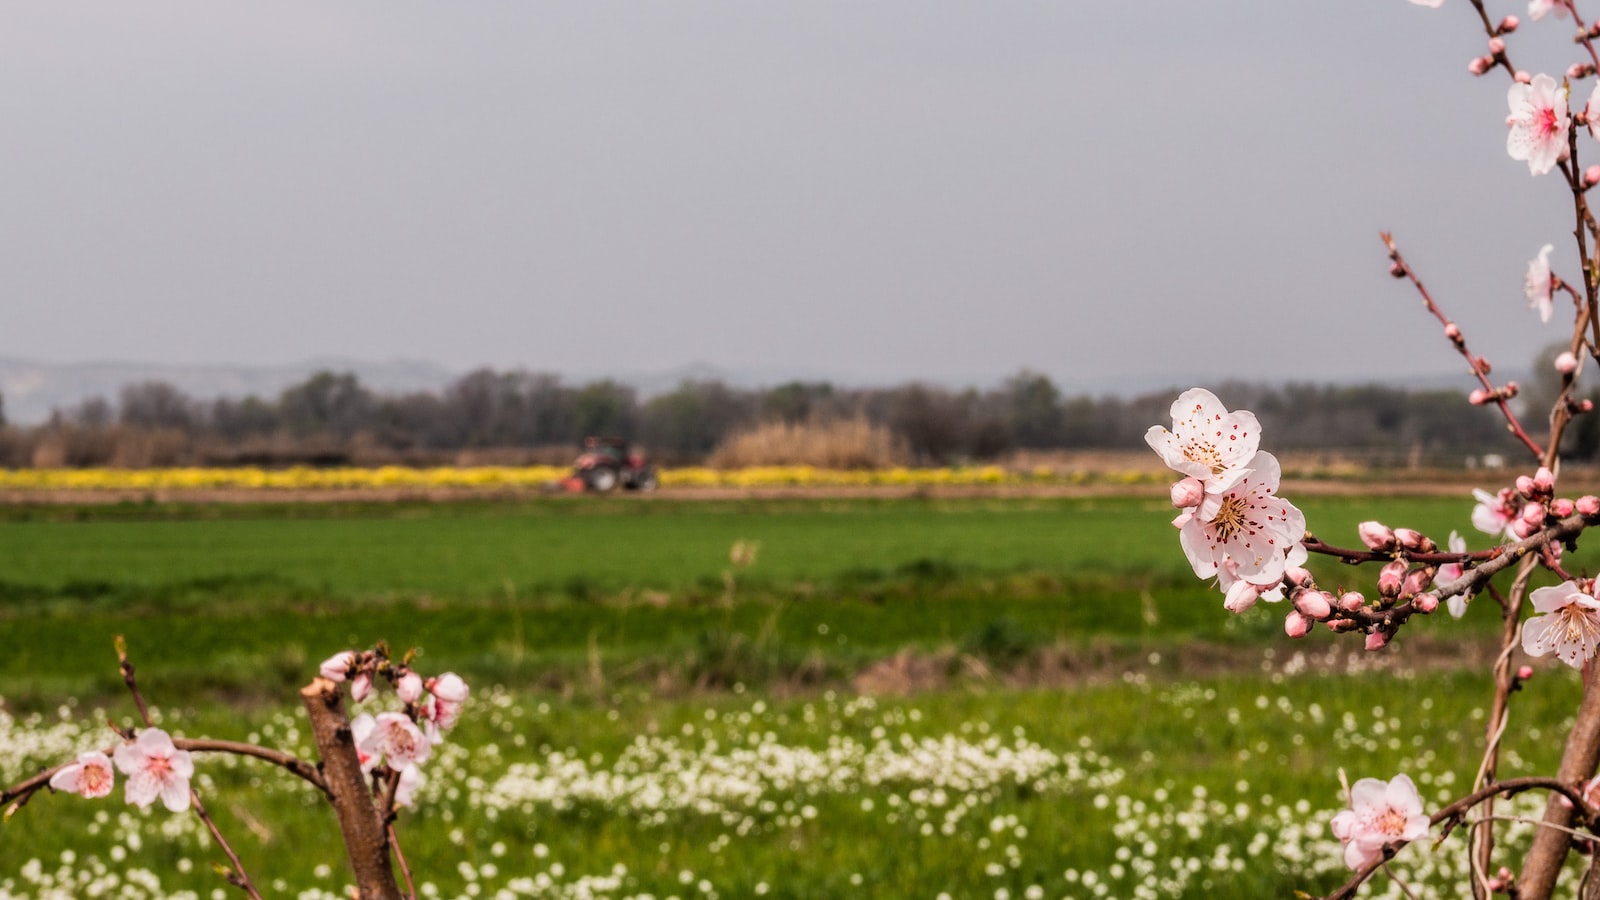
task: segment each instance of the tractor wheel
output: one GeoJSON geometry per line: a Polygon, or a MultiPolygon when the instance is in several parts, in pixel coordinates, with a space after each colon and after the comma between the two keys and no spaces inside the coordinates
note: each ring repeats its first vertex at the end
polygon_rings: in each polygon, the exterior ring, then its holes
{"type": "Polygon", "coordinates": [[[657,474],[653,468],[646,468],[638,473],[633,486],[638,490],[642,492],[650,492],[656,490],[659,485],[657,474]]]}
{"type": "Polygon", "coordinates": [[[618,483],[618,471],[606,466],[598,466],[585,473],[585,480],[589,488],[593,491],[601,493],[608,493],[615,489],[618,483]]]}

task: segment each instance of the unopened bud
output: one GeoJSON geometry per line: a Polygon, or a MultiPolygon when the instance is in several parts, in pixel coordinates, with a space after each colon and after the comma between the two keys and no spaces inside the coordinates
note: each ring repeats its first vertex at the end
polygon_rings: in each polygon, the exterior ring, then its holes
{"type": "Polygon", "coordinates": [[[1390,271],[1391,276],[1398,279],[1406,277],[1406,269],[1398,262],[1393,262],[1389,271],[1390,271]]]}
{"type": "MultiPolygon", "coordinates": [[[[1455,341],[1459,341],[1461,337],[1461,333],[1459,328],[1455,323],[1451,322],[1445,326],[1444,333],[1448,340],[1455,341]]],[[[1600,165],[1594,168],[1600,169],[1600,165]]]]}
{"type": "Polygon", "coordinates": [[[1577,403],[1578,409],[1582,412],[1589,412],[1593,410],[1594,404],[1592,400],[1586,398],[1577,403]]]}
{"type": "Polygon", "coordinates": [[[1520,390],[1520,384],[1516,381],[1507,381],[1501,392],[1504,398],[1509,399],[1517,396],[1520,390]]]}
{"type": "Polygon", "coordinates": [[[1469,403],[1473,405],[1483,405],[1489,402],[1493,399],[1493,395],[1486,389],[1479,388],[1471,391],[1468,397],[1469,403]]]}
{"type": "Polygon", "coordinates": [[[414,703],[420,698],[423,692],[423,680],[415,672],[407,671],[396,682],[396,692],[402,702],[409,704],[414,703]]]}
{"type": "Polygon", "coordinates": [[[1394,560],[1382,567],[1377,580],[1377,586],[1380,594],[1386,598],[1393,598],[1399,595],[1404,577],[1409,565],[1403,560],[1394,560]]]}
{"type": "Polygon", "coordinates": [[[1575,504],[1575,511],[1581,515],[1592,518],[1600,515],[1600,497],[1593,495],[1586,495],[1579,497],[1575,504]]]}
{"type": "Polygon", "coordinates": [[[1567,79],[1573,81],[1578,80],[1593,74],[1595,70],[1592,63],[1574,63],[1568,69],[1566,75],[1567,79]]]}
{"type": "Polygon", "coordinates": [[[1313,583],[1313,575],[1307,570],[1298,566],[1287,566],[1284,573],[1284,577],[1292,586],[1299,587],[1307,587],[1313,583]]]}
{"type": "Polygon", "coordinates": [[[1347,611],[1354,611],[1360,609],[1365,603],[1365,598],[1361,593],[1352,591],[1341,594],[1338,600],[1338,604],[1341,609],[1347,611]]]}
{"type": "Polygon", "coordinates": [[[1397,528],[1394,532],[1396,538],[1402,547],[1408,550],[1416,551],[1421,550],[1424,543],[1427,539],[1418,531],[1408,528],[1397,528]]]}
{"type": "Polygon", "coordinates": [[[1525,505],[1522,510],[1520,517],[1522,521],[1536,527],[1543,524],[1545,517],[1545,508],[1542,503],[1532,502],[1525,505]]]}
{"type": "Polygon", "coordinates": [[[1525,539],[1531,536],[1539,530],[1539,525],[1535,523],[1531,523],[1525,519],[1519,518],[1510,524],[1510,529],[1513,535],[1520,539],[1525,539]]]}
{"type": "Polygon", "coordinates": [[[1368,651],[1375,651],[1384,647],[1389,642],[1389,636],[1381,631],[1374,631],[1367,634],[1365,642],[1365,649],[1368,651]]]}
{"type": "Polygon", "coordinates": [[[1236,582],[1228,589],[1224,604],[1225,609],[1236,614],[1243,613],[1254,605],[1261,596],[1262,588],[1241,580],[1236,582]]]}
{"type": "Polygon", "coordinates": [[[1469,62],[1468,69],[1469,73],[1475,76],[1482,76],[1487,72],[1494,61],[1492,57],[1482,56],[1472,58],[1469,62]]]}
{"type": "Polygon", "coordinates": [[[1550,505],[1550,509],[1552,514],[1559,518],[1565,518],[1573,515],[1575,508],[1573,501],[1567,498],[1559,498],[1552,501],[1550,505]]]}
{"type": "Polygon", "coordinates": [[[1473,360],[1473,367],[1479,374],[1487,375],[1492,372],[1492,365],[1486,358],[1481,356],[1473,360]]]}
{"type": "Polygon", "coordinates": [[[1437,610],[1439,603],[1438,595],[1430,592],[1417,595],[1412,602],[1417,612],[1424,614],[1430,614],[1437,610]]]}
{"type": "Polygon", "coordinates": [[[1534,675],[1534,670],[1532,666],[1528,665],[1523,665],[1518,670],[1516,674],[1518,679],[1525,681],[1531,679],[1534,675]]]}
{"type": "Polygon", "coordinates": [[[1293,638],[1302,638],[1311,630],[1312,622],[1297,611],[1291,611],[1286,615],[1284,627],[1286,635],[1293,638]]]}
{"type": "Polygon", "coordinates": [[[1507,15],[1500,23],[1497,30],[1501,34],[1506,34],[1514,32],[1520,24],[1518,18],[1514,15],[1507,15]]]}
{"type": "Polygon", "coordinates": [[[1396,544],[1396,535],[1393,530],[1379,522],[1372,520],[1358,524],[1358,533],[1364,545],[1372,550],[1381,551],[1392,549],[1396,544]]]}
{"type": "Polygon", "coordinates": [[[1533,479],[1535,486],[1541,493],[1548,494],[1553,491],[1555,483],[1555,477],[1552,471],[1548,467],[1542,466],[1536,471],[1533,479]]]}
{"type": "Polygon", "coordinates": [[[1332,619],[1326,622],[1326,626],[1333,632],[1340,633],[1357,629],[1359,625],[1356,621],[1349,619],[1332,619]]]}
{"type": "Polygon", "coordinates": [[[1204,484],[1198,478],[1189,477],[1172,485],[1170,492],[1171,501],[1173,506],[1180,509],[1195,507],[1201,503],[1204,497],[1204,484]]]}
{"type": "MultiPolygon", "coordinates": [[[[1575,372],[1578,366],[1578,360],[1571,351],[1563,351],[1554,358],[1554,367],[1557,372],[1563,375],[1569,375],[1575,372]]],[[[1591,167],[1600,177],[1600,166],[1591,167]]],[[[1596,181],[1600,181],[1599,176],[1596,181]]]]}
{"type": "Polygon", "coordinates": [[[372,681],[371,674],[366,671],[361,671],[351,681],[351,697],[353,702],[358,703],[364,702],[372,693],[372,681]]]}
{"type": "Polygon", "coordinates": [[[1524,496],[1530,497],[1534,496],[1536,489],[1534,481],[1530,476],[1524,475],[1518,475],[1514,483],[1517,491],[1524,496]]]}
{"type": "Polygon", "coordinates": [[[1524,84],[1530,84],[1532,79],[1530,74],[1524,70],[1519,70],[1514,73],[1514,79],[1517,83],[1524,84]]]}
{"type": "Polygon", "coordinates": [[[1427,589],[1432,583],[1437,570],[1432,566],[1421,566],[1408,572],[1403,580],[1401,591],[1403,595],[1419,595],[1427,589]]]}
{"type": "Polygon", "coordinates": [[[1592,187],[1600,183],[1600,165],[1595,165],[1587,168],[1584,173],[1583,180],[1586,187],[1592,187]]]}
{"type": "Polygon", "coordinates": [[[1487,46],[1490,54],[1497,56],[1504,53],[1506,45],[1504,41],[1499,37],[1494,37],[1489,39],[1487,46]]]}
{"type": "Polygon", "coordinates": [[[1314,620],[1325,620],[1332,614],[1332,597],[1325,591],[1307,590],[1298,593],[1293,600],[1293,604],[1296,610],[1307,617],[1314,620]]]}

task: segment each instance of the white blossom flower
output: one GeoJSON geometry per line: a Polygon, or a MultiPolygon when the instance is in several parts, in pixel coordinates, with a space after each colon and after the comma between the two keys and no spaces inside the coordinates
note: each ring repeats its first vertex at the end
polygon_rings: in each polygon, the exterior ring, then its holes
{"type": "Polygon", "coordinates": [[[1570,125],[1566,92],[1550,75],[1538,74],[1529,84],[1515,83],[1508,89],[1508,103],[1510,111],[1507,121],[1510,130],[1507,141],[1507,151],[1511,158],[1528,162],[1531,175],[1547,174],[1567,154],[1567,132],[1570,125]]]}
{"type": "Polygon", "coordinates": [[[49,780],[50,787],[56,790],[79,794],[86,798],[99,798],[109,795],[114,785],[114,774],[111,761],[103,752],[94,751],[80,754],[76,762],[60,768],[49,780]]]}
{"type": "Polygon", "coordinates": [[[1173,431],[1156,424],[1147,431],[1146,440],[1168,466],[1181,473],[1202,480],[1206,493],[1220,493],[1234,486],[1247,474],[1249,461],[1255,456],[1259,445],[1260,428],[1255,415],[1249,411],[1229,412],[1213,393],[1201,388],[1195,388],[1182,393],[1171,407],[1173,431]]]}
{"type": "Polygon", "coordinates": [[[1230,560],[1229,574],[1252,584],[1270,586],[1281,579],[1290,554],[1305,536],[1305,515],[1291,503],[1273,495],[1279,482],[1281,468],[1273,454],[1260,452],[1250,461],[1250,471],[1232,488],[1216,498],[1208,496],[1197,512],[1180,529],[1180,543],[1196,575],[1202,578],[1214,577],[1230,560]]]}
{"type": "Polygon", "coordinates": [[[431,753],[431,744],[413,722],[403,713],[387,712],[376,715],[371,731],[357,743],[358,752],[363,753],[375,760],[381,759],[387,763],[391,769],[401,771],[414,764],[424,763],[431,753]]]}
{"type": "Polygon", "coordinates": [[[1571,580],[1558,585],[1542,587],[1533,591],[1530,597],[1537,614],[1524,622],[1522,640],[1523,650],[1533,657],[1553,653],[1563,662],[1574,668],[1579,668],[1594,655],[1600,644],[1600,601],[1584,592],[1571,580]]]}
{"type": "Polygon", "coordinates": [[[166,732],[157,728],[148,728],[139,734],[135,741],[119,745],[114,752],[115,765],[126,777],[125,796],[128,803],[142,807],[149,806],[158,796],[169,810],[176,812],[188,809],[190,804],[189,781],[194,771],[191,755],[186,751],[177,749],[166,732]]]}
{"type": "Polygon", "coordinates": [[[1545,244],[1540,250],[1536,258],[1530,260],[1525,277],[1524,291],[1529,303],[1529,308],[1537,311],[1542,323],[1549,323],[1553,310],[1553,301],[1552,297],[1553,281],[1549,258],[1554,249],[1552,244],[1545,244]]]}

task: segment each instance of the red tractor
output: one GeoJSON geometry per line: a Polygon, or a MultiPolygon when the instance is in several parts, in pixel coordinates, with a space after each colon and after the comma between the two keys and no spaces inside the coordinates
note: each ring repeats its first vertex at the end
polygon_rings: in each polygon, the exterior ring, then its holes
{"type": "Polygon", "coordinates": [[[584,451],[575,463],[572,475],[566,479],[565,485],[569,490],[608,493],[620,486],[626,490],[654,491],[658,486],[658,474],[642,453],[630,448],[627,441],[623,438],[590,436],[584,439],[584,451]]]}

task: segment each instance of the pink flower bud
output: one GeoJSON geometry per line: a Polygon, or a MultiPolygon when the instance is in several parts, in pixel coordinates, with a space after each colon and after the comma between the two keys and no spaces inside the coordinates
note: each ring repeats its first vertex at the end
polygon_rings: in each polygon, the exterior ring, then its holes
{"type": "Polygon", "coordinates": [[[1481,374],[1486,375],[1490,374],[1492,370],[1492,364],[1485,358],[1480,356],[1473,361],[1473,365],[1476,371],[1481,374]]]}
{"type": "Polygon", "coordinates": [[[1354,611],[1360,609],[1365,603],[1365,598],[1360,592],[1345,592],[1339,596],[1338,604],[1341,609],[1347,611],[1354,611]]]}
{"type": "Polygon", "coordinates": [[[1439,607],[1439,600],[1437,595],[1432,593],[1423,593],[1416,596],[1413,601],[1413,606],[1419,613],[1426,614],[1431,614],[1439,607]]]}
{"type": "Polygon", "coordinates": [[[330,657],[321,664],[319,669],[321,676],[335,682],[342,682],[346,680],[349,669],[355,665],[356,654],[352,651],[344,651],[330,657]]]}
{"type": "MultiPolygon", "coordinates": [[[[1453,322],[1446,325],[1444,331],[1446,338],[1454,342],[1459,340],[1461,336],[1460,328],[1453,322]]],[[[1600,166],[1595,167],[1600,169],[1600,166]]]]}
{"type": "Polygon", "coordinates": [[[1545,508],[1542,503],[1530,502],[1523,507],[1520,517],[1522,521],[1528,523],[1536,528],[1544,523],[1545,515],[1545,508]]]}
{"type": "Polygon", "coordinates": [[[1499,33],[1506,34],[1516,31],[1519,25],[1519,21],[1517,17],[1513,15],[1507,15],[1501,22],[1498,28],[1499,33]]]}
{"type": "Polygon", "coordinates": [[[1531,84],[1532,77],[1526,70],[1517,70],[1514,75],[1514,79],[1517,83],[1524,84],[1531,84]]]}
{"type": "Polygon", "coordinates": [[[1489,402],[1493,399],[1492,393],[1485,389],[1479,388],[1471,391],[1468,397],[1469,403],[1473,405],[1483,405],[1489,402]]]}
{"type": "Polygon", "coordinates": [[[1468,69],[1469,73],[1475,76],[1482,76],[1487,72],[1494,61],[1492,57],[1479,56],[1472,58],[1469,62],[1468,69]]]}
{"type": "Polygon", "coordinates": [[[1359,627],[1358,623],[1350,619],[1333,619],[1327,622],[1327,627],[1332,631],[1339,633],[1354,630],[1359,627]]]}
{"type": "Polygon", "coordinates": [[[1503,397],[1509,399],[1517,396],[1520,390],[1520,384],[1516,381],[1507,381],[1501,392],[1503,397]]]}
{"type": "Polygon", "coordinates": [[[1225,609],[1236,614],[1243,613],[1254,605],[1261,596],[1262,588],[1241,580],[1236,582],[1228,589],[1224,604],[1225,609]]]}
{"type": "Polygon", "coordinates": [[[396,693],[402,701],[409,704],[414,703],[423,695],[423,682],[420,676],[411,671],[407,671],[396,681],[396,693]]]}
{"type": "Polygon", "coordinates": [[[1515,480],[1515,487],[1518,493],[1526,497],[1533,497],[1536,491],[1536,487],[1532,478],[1526,475],[1519,475],[1515,480]]]}
{"type": "Polygon", "coordinates": [[[1513,535],[1519,539],[1525,539],[1531,536],[1539,530],[1539,526],[1519,517],[1517,520],[1511,523],[1510,528],[1513,535]]]}
{"type": "Polygon", "coordinates": [[[1421,549],[1426,539],[1420,532],[1409,528],[1397,528],[1394,532],[1396,538],[1402,547],[1408,550],[1416,551],[1421,549]]]}
{"type": "Polygon", "coordinates": [[[1307,590],[1298,593],[1293,600],[1293,604],[1296,610],[1308,618],[1319,621],[1327,619],[1332,614],[1332,597],[1325,591],[1307,590]]]}
{"type": "MultiPolygon", "coordinates": [[[[1563,375],[1569,375],[1575,372],[1578,364],[1575,355],[1569,351],[1562,351],[1555,359],[1553,364],[1556,371],[1563,375]]],[[[1600,174],[1600,166],[1592,167],[1597,170],[1597,174],[1600,174]]]]}
{"type": "Polygon", "coordinates": [[[1573,501],[1567,498],[1561,498],[1554,500],[1551,504],[1551,510],[1554,515],[1560,518],[1565,518],[1573,515],[1575,508],[1573,501]]]}
{"type": "Polygon", "coordinates": [[[1589,412],[1593,410],[1594,404],[1592,400],[1585,398],[1577,403],[1578,409],[1582,412],[1589,412]]]}
{"type": "Polygon", "coordinates": [[[1296,587],[1307,587],[1312,584],[1313,580],[1311,573],[1302,567],[1294,566],[1287,566],[1285,569],[1285,577],[1289,584],[1296,587]]]}
{"type": "Polygon", "coordinates": [[[1199,506],[1204,497],[1204,484],[1198,478],[1189,477],[1172,485],[1170,492],[1172,505],[1177,508],[1182,509],[1199,506]]]}
{"type": "Polygon", "coordinates": [[[1594,73],[1594,66],[1590,63],[1574,63],[1568,69],[1566,75],[1567,79],[1571,81],[1576,81],[1594,73]]]}
{"type": "Polygon", "coordinates": [[[1380,649],[1388,643],[1390,637],[1381,631],[1375,631],[1367,634],[1365,642],[1365,649],[1368,651],[1375,651],[1380,649]]]}
{"type": "Polygon", "coordinates": [[[1408,572],[1403,580],[1401,591],[1402,595],[1418,595],[1425,591],[1433,582],[1436,570],[1433,566],[1422,566],[1408,572]]]}
{"type": "Polygon", "coordinates": [[[1284,628],[1287,635],[1292,638],[1300,638],[1305,636],[1311,629],[1312,622],[1295,610],[1286,614],[1284,628]]]}
{"type": "Polygon", "coordinates": [[[1593,495],[1584,495],[1577,500],[1575,504],[1575,509],[1577,513],[1586,517],[1593,517],[1600,516],[1600,498],[1593,495]]]}
{"type": "Polygon", "coordinates": [[[1505,52],[1505,42],[1500,37],[1493,37],[1488,42],[1488,49],[1491,54],[1497,56],[1505,52]]]}
{"type": "Polygon", "coordinates": [[[1392,277],[1397,278],[1397,279],[1406,277],[1406,270],[1400,263],[1396,262],[1391,265],[1391,267],[1389,271],[1392,277]]]}
{"type": "Polygon", "coordinates": [[[1392,598],[1399,595],[1403,579],[1409,564],[1403,560],[1394,560],[1384,566],[1380,571],[1377,581],[1378,590],[1382,596],[1392,598]]]}
{"type": "Polygon", "coordinates": [[[351,695],[353,702],[359,703],[364,702],[372,693],[372,679],[370,673],[362,671],[351,680],[351,695]]]}
{"type": "Polygon", "coordinates": [[[1379,551],[1391,549],[1396,545],[1396,536],[1393,530],[1377,521],[1366,521],[1358,524],[1358,533],[1364,545],[1372,550],[1379,551]]]}
{"type": "Polygon", "coordinates": [[[1548,494],[1553,491],[1555,484],[1555,477],[1552,471],[1547,467],[1542,466],[1535,472],[1534,481],[1535,486],[1541,493],[1548,494]]]}
{"type": "Polygon", "coordinates": [[[1600,183],[1600,165],[1595,165],[1587,168],[1584,173],[1584,184],[1590,188],[1600,183]]]}
{"type": "Polygon", "coordinates": [[[1534,669],[1529,665],[1523,665],[1518,670],[1516,674],[1518,679],[1526,681],[1534,676],[1534,669]]]}

